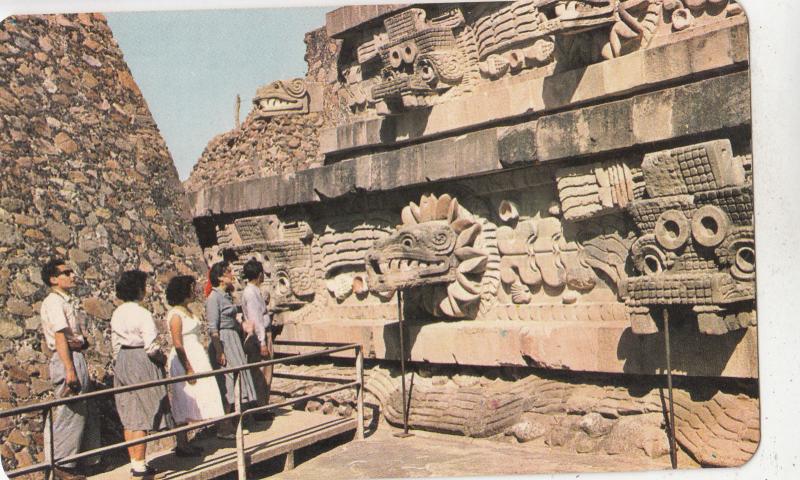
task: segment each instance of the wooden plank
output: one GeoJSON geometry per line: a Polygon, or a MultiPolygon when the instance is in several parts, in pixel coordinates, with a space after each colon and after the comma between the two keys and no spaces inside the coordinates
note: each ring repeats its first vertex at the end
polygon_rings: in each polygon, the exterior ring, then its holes
{"type": "MultiPolygon", "coordinates": [[[[338,435],[356,430],[357,422],[355,418],[342,418],[313,413],[283,409],[277,412],[274,420],[267,427],[245,434],[245,456],[249,465],[253,465],[338,435]]],[[[167,480],[209,480],[237,470],[235,442],[222,440],[213,437],[196,441],[192,444],[202,447],[206,453],[204,457],[188,458],[176,457],[171,451],[148,454],[148,463],[161,472],[156,478],[167,480]]],[[[129,463],[114,470],[90,477],[93,480],[125,480],[129,478],[129,463]]]]}

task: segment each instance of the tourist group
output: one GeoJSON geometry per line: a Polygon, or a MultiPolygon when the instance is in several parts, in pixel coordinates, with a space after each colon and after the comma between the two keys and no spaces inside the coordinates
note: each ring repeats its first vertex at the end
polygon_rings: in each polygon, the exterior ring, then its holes
{"type": "MultiPolygon", "coordinates": [[[[165,318],[173,347],[166,354],[153,315],[143,303],[147,292],[147,274],[137,269],[122,272],[115,285],[116,295],[120,302],[111,316],[111,341],[115,357],[113,367],[115,388],[161,379],[206,372],[225,367],[234,367],[272,358],[272,327],[268,307],[268,295],[263,295],[260,287],[265,278],[262,263],[252,258],[242,268],[246,285],[241,294],[241,316],[232,296],[236,283],[229,261],[221,261],[212,266],[204,289],[209,346],[207,351],[202,342],[201,321],[188,307],[200,294],[200,286],[193,276],[174,276],[166,286],[166,301],[171,308],[165,318]]],[[[150,432],[220,417],[234,408],[234,373],[227,373],[216,378],[212,376],[171,384],[133,390],[115,395],[115,403],[126,441],[144,438],[150,432]]],[[[85,355],[92,347],[87,340],[86,328],[77,306],[77,300],[72,294],[77,276],[62,258],[50,260],[41,267],[41,278],[50,290],[41,307],[42,328],[47,346],[53,354],[49,366],[50,379],[54,385],[56,399],[88,392],[91,386],[85,355]]],[[[98,418],[89,401],[80,401],[58,407],[53,414],[53,456],[60,459],[99,447],[100,440],[98,418]]],[[[272,366],[240,370],[240,395],[243,404],[267,405],[272,375],[272,366]]],[[[145,462],[146,442],[128,448],[132,477],[151,477],[158,472],[145,462]]],[[[202,456],[202,449],[190,444],[185,432],[177,435],[176,456],[202,456]]],[[[79,480],[85,477],[73,462],[56,468],[55,477],[64,480],[79,480]]],[[[217,431],[217,437],[233,441],[235,424],[231,421],[221,423],[217,431]]],[[[45,425],[45,442],[49,442],[50,426],[45,425]]],[[[270,420],[267,414],[255,420],[270,420]]]]}

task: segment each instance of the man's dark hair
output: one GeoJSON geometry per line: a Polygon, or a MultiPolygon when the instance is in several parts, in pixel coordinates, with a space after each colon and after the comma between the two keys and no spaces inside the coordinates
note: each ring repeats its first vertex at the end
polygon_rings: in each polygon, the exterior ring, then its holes
{"type": "Polygon", "coordinates": [[[145,272],[138,270],[130,270],[122,273],[116,284],[116,295],[120,300],[128,302],[140,300],[144,295],[146,284],[147,275],[145,272]]]}
{"type": "Polygon", "coordinates": [[[51,287],[53,286],[49,279],[52,277],[56,277],[59,275],[59,271],[58,266],[65,265],[65,261],[60,258],[51,258],[43,265],[40,272],[42,280],[46,286],[51,287]]]}
{"type": "Polygon", "coordinates": [[[188,275],[174,276],[168,283],[166,290],[166,297],[167,303],[171,306],[175,306],[183,304],[186,300],[190,298],[196,281],[195,277],[188,275]]]}
{"type": "Polygon", "coordinates": [[[228,261],[222,261],[214,264],[211,268],[209,274],[209,280],[214,288],[220,286],[220,279],[224,274],[229,265],[228,261]]]}
{"type": "Polygon", "coordinates": [[[263,265],[256,258],[252,258],[246,262],[243,267],[242,274],[245,279],[249,281],[257,279],[260,274],[263,273],[263,265]]]}

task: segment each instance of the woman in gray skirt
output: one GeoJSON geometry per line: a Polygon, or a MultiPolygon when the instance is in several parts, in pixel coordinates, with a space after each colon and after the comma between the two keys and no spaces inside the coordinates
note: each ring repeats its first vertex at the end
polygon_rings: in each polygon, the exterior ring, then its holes
{"type": "MultiPolygon", "coordinates": [[[[124,271],[116,285],[116,296],[124,302],[113,311],[111,322],[111,341],[115,353],[114,376],[114,387],[138,384],[164,378],[163,366],[167,360],[156,341],[158,333],[151,313],[138,303],[145,297],[147,274],[138,270],[124,271]]],[[[115,395],[115,404],[124,429],[124,437],[126,441],[143,438],[149,431],[173,428],[174,424],[171,414],[166,385],[127,392],[115,395]]],[[[131,476],[136,477],[152,476],[157,472],[145,462],[146,443],[128,447],[131,463],[131,476]]],[[[185,434],[178,436],[178,448],[187,449],[185,434]]]]}
{"type": "MultiPolygon", "coordinates": [[[[243,349],[241,324],[236,319],[237,309],[229,292],[233,285],[234,277],[229,264],[223,261],[215,264],[210,268],[209,278],[213,289],[206,301],[206,313],[209,335],[211,339],[211,350],[210,354],[217,367],[234,367],[247,364],[246,356],[243,349]]],[[[240,379],[241,400],[243,404],[259,401],[250,370],[239,371],[240,379]]],[[[231,412],[234,406],[234,374],[228,372],[225,376],[223,397],[226,401],[226,411],[231,412]]],[[[221,429],[218,436],[225,439],[234,438],[229,424],[227,428],[221,429]]]]}

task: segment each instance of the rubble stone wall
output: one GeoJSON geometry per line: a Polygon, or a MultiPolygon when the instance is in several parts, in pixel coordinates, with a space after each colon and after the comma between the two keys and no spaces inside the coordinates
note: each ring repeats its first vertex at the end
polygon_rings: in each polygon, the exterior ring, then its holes
{"type": "MultiPolygon", "coordinates": [[[[324,27],[305,34],[307,48],[306,59],[308,68],[305,80],[326,86],[318,91],[323,94],[321,110],[302,114],[262,118],[254,108],[239,127],[216,136],[209,142],[184,185],[187,191],[191,192],[239,181],[276,175],[284,175],[322,165],[325,158],[320,149],[320,131],[323,127],[334,125],[341,121],[342,109],[337,95],[330,93],[332,89],[338,89],[336,64],[341,42],[329,39],[324,27]]],[[[243,109],[251,109],[253,105],[243,105],[243,109]]],[[[273,79],[264,79],[265,83],[273,79]]]]}
{"type": "Polygon", "coordinates": [[[239,128],[216,136],[209,143],[184,184],[187,191],[192,192],[213,186],[272,175],[284,175],[316,165],[322,165],[322,157],[319,153],[318,130],[323,124],[323,119],[319,112],[306,114],[259,119],[250,114],[239,128]]]}
{"type": "MultiPolygon", "coordinates": [[[[76,294],[87,316],[90,372],[99,384],[110,384],[111,347],[108,321],[114,308],[114,281],[124,269],[138,268],[153,274],[146,303],[160,320],[165,312],[163,290],[166,280],[175,273],[203,275],[202,258],[191,227],[184,191],[165,144],[103,16],[99,14],[9,17],[0,26],[0,365],[0,410],[52,398],[47,366],[49,355],[42,339],[39,310],[47,291],[39,276],[40,265],[50,256],[62,256],[71,263],[79,278],[76,294]]],[[[26,466],[42,459],[42,415],[0,420],[0,451],[5,470],[26,466]]],[[[120,436],[110,400],[102,406],[104,443],[120,436]]]]}

